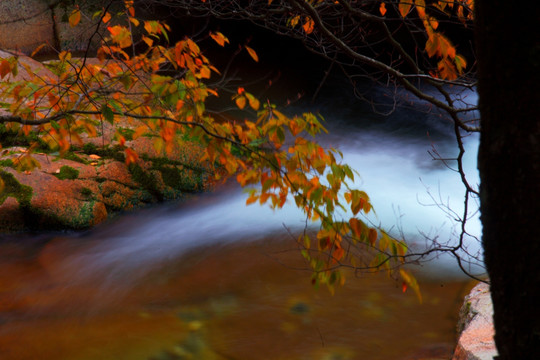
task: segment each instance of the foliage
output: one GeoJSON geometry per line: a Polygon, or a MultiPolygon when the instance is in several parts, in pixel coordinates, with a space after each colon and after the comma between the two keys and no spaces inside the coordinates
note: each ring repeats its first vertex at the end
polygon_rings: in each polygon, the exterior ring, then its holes
{"type": "MultiPolygon", "coordinates": [[[[111,25],[111,18],[115,15],[103,10],[93,14],[101,26],[106,26],[108,33],[97,53],[97,62],[86,58],[77,59],[68,51],[61,52],[57,60],[48,64],[50,75],[36,75],[16,58],[0,60],[2,108],[12,114],[1,119],[8,129],[22,135],[35,134],[53,150],[66,154],[72,146],[84,146],[83,136],[98,137],[98,129],[108,122],[118,130],[115,137],[134,176],[152,186],[139,165],[139,155],[130,148],[126,133],[133,139],[147,135],[151,136],[157,151],[167,155],[185,138],[197,141],[203,149],[202,161],[206,161],[213,167],[216,179],[235,178],[249,193],[246,204],[259,203],[277,209],[292,201],[305,213],[307,222],[317,224],[318,228],[314,236],[306,229],[297,239],[303,255],[313,270],[313,284],[326,284],[332,291],[335,284],[344,284],[344,278],[339,268],[345,266],[374,271],[384,270],[418,292],[416,281],[406,270],[397,268],[406,261],[407,245],[365,222],[362,216],[373,211],[368,194],[349,186],[356,173],[347,165],[340,162],[342,155],[337,149],[324,149],[312,138],[325,130],[320,116],[309,113],[288,117],[268,101],[262,102],[243,88],[238,88],[231,100],[246,118],[232,120],[217,118],[205,108],[208,97],[218,96],[219,89],[206,85],[211,78],[220,74],[193,39],[185,38],[173,44],[168,44],[169,25],[159,21],[142,21],[136,18],[133,1],[125,0],[125,25],[111,25]],[[25,80],[11,80],[20,71],[25,71],[29,78],[25,80]]],[[[17,160],[20,170],[33,167],[32,154],[33,144],[17,160]]],[[[220,46],[226,46],[228,40],[223,34],[214,32],[208,35],[220,46]]],[[[71,26],[77,26],[81,15],[76,8],[68,18],[71,26]]],[[[254,49],[244,46],[247,53],[257,62],[258,57],[254,49]]],[[[304,30],[308,33],[313,25],[304,23],[304,30]]],[[[60,174],[70,176],[63,166],[60,174]]]]}

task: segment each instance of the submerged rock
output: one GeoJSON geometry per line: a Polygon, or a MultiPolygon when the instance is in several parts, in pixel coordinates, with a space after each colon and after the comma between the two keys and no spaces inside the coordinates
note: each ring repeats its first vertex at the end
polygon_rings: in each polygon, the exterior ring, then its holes
{"type": "Polygon", "coordinates": [[[494,341],[493,308],[488,284],[480,283],[472,289],[470,293],[466,296],[460,312],[460,320],[458,324],[459,340],[452,360],[492,360],[497,353],[494,341]]]}

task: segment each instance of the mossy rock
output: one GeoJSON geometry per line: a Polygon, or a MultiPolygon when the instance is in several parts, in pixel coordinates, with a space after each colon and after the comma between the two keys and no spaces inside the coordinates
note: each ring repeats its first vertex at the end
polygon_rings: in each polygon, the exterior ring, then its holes
{"type": "Polygon", "coordinates": [[[3,204],[7,197],[12,197],[16,199],[19,203],[21,207],[26,208],[30,206],[30,202],[32,198],[33,190],[31,187],[24,185],[20,184],[14,176],[10,173],[0,170],[0,177],[3,183],[3,189],[0,193],[0,205],[3,204]]]}
{"type": "Polygon", "coordinates": [[[73,180],[78,179],[80,171],[72,167],[65,165],[59,169],[59,173],[53,175],[59,178],[57,179],[63,180],[70,179],[68,180],[73,180]]]}

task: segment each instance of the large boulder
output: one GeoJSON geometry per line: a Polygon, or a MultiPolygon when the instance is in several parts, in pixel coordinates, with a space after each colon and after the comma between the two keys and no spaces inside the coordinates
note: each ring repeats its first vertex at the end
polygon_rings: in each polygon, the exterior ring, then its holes
{"type": "MultiPolygon", "coordinates": [[[[122,118],[113,125],[105,122],[100,130],[101,136],[92,138],[81,136],[85,144],[65,154],[51,153],[35,153],[28,157],[28,144],[35,140],[5,129],[0,129],[0,180],[0,231],[12,231],[32,229],[84,229],[100,223],[115,213],[140,207],[151,203],[182,198],[187,194],[204,190],[209,169],[198,162],[202,149],[196,144],[186,140],[166,154],[155,150],[152,138],[142,136],[134,140],[128,138],[126,144],[140,156],[138,161],[128,166],[125,162],[125,148],[117,144],[114,135],[118,126],[127,131],[134,125],[122,118]],[[35,170],[23,172],[17,164],[22,159],[33,162],[35,170]]],[[[40,63],[22,55],[17,60],[24,65],[16,77],[8,76],[8,80],[15,81],[28,79],[29,73],[52,77],[55,76],[40,63]]],[[[0,51],[0,58],[9,58],[12,53],[0,51]]],[[[0,116],[10,116],[8,112],[1,110],[0,116]]],[[[90,63],[96,59],[87,59],[90,63]]]]}
{"type": "MultiPolygon", "coordinates": [[[[0,193],[0,231],[6,231],[54,229],[85,229],[93,226],[120,212],[167,200],[180,199],[191,193],[203,191],[206,185],[207,169],[198,165],[195,156],[191,159],[185,156],[167,157],[150,157],[133,142],[132,147],[139,151],[142,157],[136,164],[126,165],[122,159],[123,153],[120,148],[107,148],[110,154],[100,157],[80,151],[70,154],[69,159],[45,154],[32,154],[32,158],[40,165],[32,171],[17,171],[11,164],[18,158],[25,155],[25,147],[15,147],[3,149],[8,153],[1,158],[0,171],[3,187],[0,193]]],[[[185,143],[187,153],[196,153],[196,145],[185,143]]]]}
{"type": "MultiPolygon", "coordinates": [[[[89,0],[82,2],[78,5],[82,13],[81,20],[78,26],[72,28],[67,20],[74,7],[67,2],[56,0],[0,0],[0,49],[6,49],[15,50],[24,54],[30,54],[39,46],[43,44],[49,44],[42,52],[53,53],[60,50],[85,51],[90,44],[90,50],[95,50],[101,41],[101,36],[93,36],[96,30],[96,22],[100,20],[92,17],[96,10],[102,9],[107,0],[89,0]]],[[[101,26],[99,30],[103,33],[106,27],[101,26]]],[[[110,11],[117,11],[116,7],[110,11]]]]}
{"type": "Polygon", "coordinates": [[[464,302],[460,311],[460,320],[458,326],[459,340],[452,360],[492,360],[497,353],[494,341],[493,308],[488,284],[482,283],[478,283],[465,298],[464,302]]]}
{"type": "Polygon", "coordinates": [[[44,1],[36,0],[2,0],[0,3],[0,48],[18,50],[24,53],[31,53],[38,46],[43,43],[55,45],[55,34],[53,24],[53,16],[48,4],[44,1]]]}

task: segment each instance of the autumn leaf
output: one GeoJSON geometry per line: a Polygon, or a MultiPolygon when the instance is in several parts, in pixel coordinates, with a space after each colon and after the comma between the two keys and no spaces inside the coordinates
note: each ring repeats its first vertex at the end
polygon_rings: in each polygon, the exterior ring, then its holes
{"type": "Polygon", "coordinates": [[[248,52],[251,57],[252,57],[255,62],[258,62],[259,60],[258,56],[254,50],[246,45],[245,48],[248,52]]]}
{"type": "Polygon", "coordinates": [[[225,43],[229,43],[229,42],[228,38],[224,36],[221,32],[210,32],[210,36],[211,36],[213,40],[221,46],[225,46],[225,43]]]}
{"type": "Polygon", "coordinates": [[[416,279],[407,271],[403,269],[400,269],[399,271],[404,283],[405,283],[405,286],[403,286],[403,291],[406,291],[407,287],[408,287],[412,288],[415,292],[420,303],[422,302],[422,296],[416,279]]]}
{"type": "Polygon", "coordinates": [[[291,19],[289,21],[290,26],[294,28],[298,23],[300,19],[300,17],[301,16],[297,15],[295,16],[291,19]]]}
{"type": "Polygon", "coordinates": [[[103,23],[105,23],[109,22],[111,18],[111,15],[108,11],[102,18],[103,23]]]}
{"type": "Polygon", "coordinates": [[[250,107],[254,109],[254,110],[258,110],[260,105],[260,101],[251,94],[247,93],[245,94],[249,102],[250,107]]]}
{"type": "Polygon", "coordinates": [[[402,17],[405,18],[408,14],[411,8],[413,0],[400,0],[399,7],[399,11],[402,17]]]}
{"type": "Polygon", "coordinates": [[[246,97],[242,96],[238,96],[235,101],[239,109],[243,109],[246,105],[246,97]]]}
{"type": "Polygon", "coordinates": [[[381,2],[381,4],[379,10],[382,16],[384,16],[386,14],[387,10],[384,2],[381,2]]]}
{"type": "Polygon", "coordinates": [[[81,19],[81,13],[78,7],[72,11],[68,19],[69,25],[72,27],[74,27],[78,25],[81,19]]]}
{"type": "Polygon", "coordinates": [[[126,148],[125,151],[125,157],[126,157],[125,161],[126,165],[129,165],[133,163],[136,163],[138,159],[139,158],[137,153],[131,149],[130,148],[126,148]]]}
{"type": "Polygon", "coordinates": [[[11,72],[11,67],[9,61],[4,59],[1,59],[0,62],[0,78],[4,78],[5,76],[11,72]]]}
{"type": "Polygon", "coordinates": [[[34,55],[35,55],[42,49],[46,46],[48,46],[48,44],[46,43],[44,43],[40,45],[31,53],[30,57],[34,57],[34,55]]]}
{"type": "Polygon", "coordinates": [[[303,28],[306,34],[309,34],[313,32],[314,26],[314,22],[309,16],[308,18],[307,16],[306,21],[303,26],[303,28]]]}

